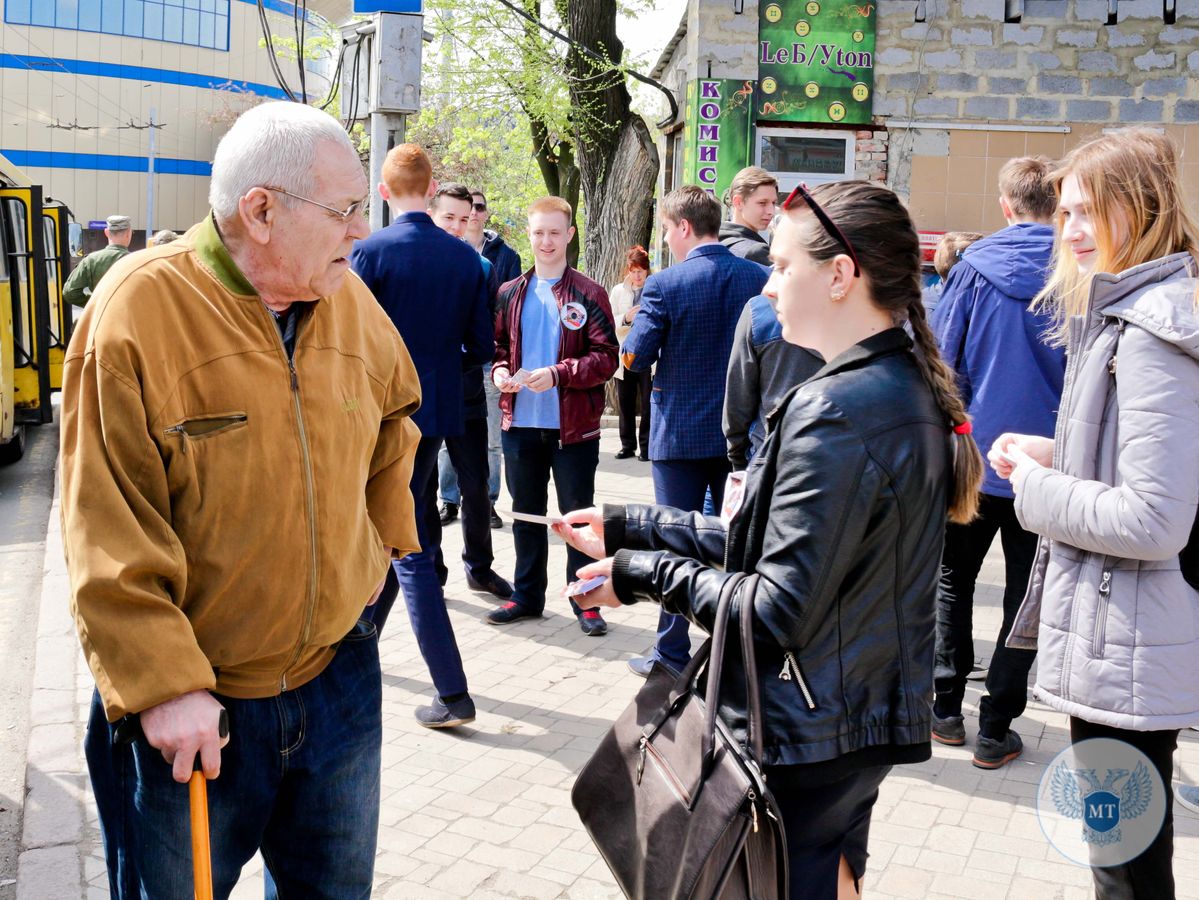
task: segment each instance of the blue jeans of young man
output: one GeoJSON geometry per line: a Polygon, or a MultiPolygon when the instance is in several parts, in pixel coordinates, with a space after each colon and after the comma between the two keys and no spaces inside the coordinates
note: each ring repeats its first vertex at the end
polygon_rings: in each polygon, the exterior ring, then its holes
{"type": "MultiPolygon", "coordinates": [[[[228,897],[243,867],[260,849],[279,896],[314,898],[369,898],[377,839],[380,791],[381,683],[377,637],[371,624],[360,621],[341,643],[332,661],[319,676],[298,688],[270,698],[243,700],[214,695],[229,713],[230,741],[221,753],[221,774],[207,785],[214,897],[228,897]]],[[[97,805],[113,900],[193,900],[188,785],[176,783],[161,753],[142,740],[117,746],[98,695],[94,697],[84,746],[97,805]]],[[[267,900],[277,896],[268,885],[267,900]]]]}
{"type": "MultiPolygon", "coordinates": [[[[559,447],[560,430],[554,429],[511,427],[502,437],[507,486],[515,511],[545,516],[548,504],[548,483],[552,472],[560,512],[566,512],[591,506],[594,501],[595,474],[599,457],[599,439],[559,447]]],[[[516,557],[513,601],[535,614],[544,611],[548,581],[548,529],[544,525],[516,521],[512,524],[516,557]]],[[[576,580],[577,569],[592,561],[577,550],[567,547],[566,583],[576,580]]],[[[580,610],[571,599],[571,607],[577,616],[580,610]]]]}
{"type": "Polygon", "coordinates": [[[467,683],[458,646],[448,614],[442,589],[435,570],[435,557],[440,548],[442,529],[436,506],[436,459],[443,438],[436,436],[427,436],[420,439],[415,456],[411,484],[419,542],[422,549],[393,563],[396,579],[390,578],[376,604],[365,609],[363,616],[373,622],[381,633],[398,591],[402,592],[417,643],[439,696],[443,698],[467,693],[467,683]]]}
{"type": "MultiPolygon", "coordinates": [[[[464,434],[446,438],[438,456],[438,466],[448,455],[451,472],[457,472],[461,477],[461,509],[460,522],[463,538],[462,559],[471,576],[484,582],[491,573],[494,557],[490,518],[491,504],[487,492],[488,467],[486,421],[480,418],[466,420],[464,434]]],[[[435,568],[441,581],[446,573],[439,540],[436,552],[435,568]]]]}
{"type": "MultiPolygon", "coordinates": [[[[487,398],[487,435],[488,495],[492,505],[498,500],[501,480],[501,411],[499,405],[500,390],[493,384],[485,366],[484,377],[484,388],[487,398]]],[[[461,497],[455,465],[451,461],[448,449],[444,447],[438,457],[439,487],[439,496],[442,502],[460,505],[461,497]]]]}
{"type": "MultiPolygon", "coordinates": [[[[723,502],[725,481],[732,468],[726,456],[700,459],[654,460],[651,465],[656,503],[688,511],[704,511],[706,499],[710,496],[713,509],[718,510],[723,502]]],[[[657,638],[652,657],[679,671],[690,661],[690,642],[687,618],[662,611],[659,618],[657,638]]]]}

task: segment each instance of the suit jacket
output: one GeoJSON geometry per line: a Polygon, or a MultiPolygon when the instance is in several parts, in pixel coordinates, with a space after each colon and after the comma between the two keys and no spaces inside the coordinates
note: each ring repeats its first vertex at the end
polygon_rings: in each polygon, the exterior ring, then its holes
{"type": "Polygon", "coordinates": [[[464,367],[483,365],[493,359],[495,348],[485,273],[475,249],[437,227],[425,212],[402,213],[392,224],[354,245],[350,262],[392,320],[407,347],[419,376],[422,396],[421,408],[412,417],[424,436],[454,436],[464,432],[464,367]]]}
{"type": "Polygon", "coordinates": [[[651,460],[723,458],[727,451],[722,422],[726,375],[737,322],[745,303],[764,288],[769,272],[764,266],[736,257],[720,243],[710,243],[695,247],[683,261],[648,277],[642,292],[641,308],[623,345],[623,365],[631,371],[643,371],[658,363],[651,395],[652,413],[650,443],[651,460]]]}

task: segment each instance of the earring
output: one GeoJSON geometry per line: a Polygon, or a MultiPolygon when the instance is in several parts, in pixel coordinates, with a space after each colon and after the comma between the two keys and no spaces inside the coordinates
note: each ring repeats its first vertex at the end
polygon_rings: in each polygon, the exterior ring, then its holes
{"type": "Polygon", "coordinates": [[[834,302],[842,301],[845,297],[844,289],[838,288],[831,291],[830,295],[830,299],[834,302]]]}

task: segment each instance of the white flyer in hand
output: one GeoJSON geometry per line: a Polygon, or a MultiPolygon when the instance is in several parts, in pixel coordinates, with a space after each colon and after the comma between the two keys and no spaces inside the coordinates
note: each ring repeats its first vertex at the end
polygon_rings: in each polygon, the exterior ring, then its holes
{"type": "Polygon", "coordinates": [[[510,376],[509,383],[519,385],[527,385],[532,377],[532,372],[522,367],[510,376]]]}
{"type": "Polygon", "coordinates": [[[565,521],[562,516],[542,515],[538,515],[512,511],[508,511],[506,514],[519,521],[527,522],[535,524],[552,525],[564,523],[565,521]]]}

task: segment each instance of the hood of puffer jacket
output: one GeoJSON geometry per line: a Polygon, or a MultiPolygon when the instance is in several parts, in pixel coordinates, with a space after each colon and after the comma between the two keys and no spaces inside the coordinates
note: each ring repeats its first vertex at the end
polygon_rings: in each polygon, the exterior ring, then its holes
{"type": "Polygon", "coordinates": [[[1199,280],[1195,279],[1199,266],[1189,253],[1178,253],[1128,270],[1118,276],[1097,275],[1093,307],[1106,316],[1123,319],[1155,335],[1194,359],[1199,359],[1199,280]],[[1100,306],[1101,299],[1108,294],[1109,289],[1123,295],[1110,305],[1100,306]],[[1168,274],[1184,274],[1189,276],[1161,282],[1163,266],[1173,270],[1168,274]],[[1141,288],[1137,280],[1153,280],[1141,288]]]}
{"type": "Polygon", "coordinates": [[[1044,285],[1050,267],[1054,240],[1054,231],[1051,226],[1034,223],[1017,223],[980,240],[962,252],[962,259],[967,262],[1005,297],[1025,304],[1038,294],[1044,285]]]}

